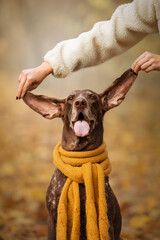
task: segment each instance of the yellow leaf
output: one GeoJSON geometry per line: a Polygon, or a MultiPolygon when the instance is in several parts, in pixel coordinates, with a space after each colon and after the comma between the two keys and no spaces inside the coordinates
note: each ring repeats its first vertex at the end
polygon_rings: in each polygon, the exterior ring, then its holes
{"type": "Polygon", "coordinates": [[[138,228],[142,228],[150,221],[150,217],[145,215],[141,215],[141,216],[132,217],[129,222],[129,224],[133,227],[138,228]]]}

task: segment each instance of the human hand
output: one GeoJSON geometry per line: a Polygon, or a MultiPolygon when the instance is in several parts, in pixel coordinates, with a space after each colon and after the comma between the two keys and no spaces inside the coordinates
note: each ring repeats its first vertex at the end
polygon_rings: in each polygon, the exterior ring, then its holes
{"type": "Polygon", "coordinates": [[[133,71],[137,73],[141,70],[142,70],[148,73],[149,72],[155,70],[160,71],[160,55],[154,54],[149,52],[145,52],[137,58],[132,65],[132,67],[130,67],[134,70],[133,71]]]}
{"type": "Polygon", "coordinates": [[[38,87],[39,84],[43,81],[46,76],[53,72],[53,70],[50,64],[46,62],[44,62],[39,66],[35,68],[23,70],[20,75],[18,79],[19,83],[18,91],[17,94],[16,99],[20,99],[23,98],[27,91],[30,91],[38,87]]]}

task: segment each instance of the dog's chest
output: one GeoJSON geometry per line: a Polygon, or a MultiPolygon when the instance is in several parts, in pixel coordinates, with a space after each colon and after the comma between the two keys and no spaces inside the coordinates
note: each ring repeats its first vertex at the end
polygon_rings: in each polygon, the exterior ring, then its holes
{"type": "Polygon", "coordinates": [[[56,169],[52,178],[49,186],[47,192],[46,196],[47,206],[49,211],[53,211],[57,208],[59,200],[62,190],[63,187],[67,178],[66,176],[61,173],[58,169],[56,169]]]}
{"type": "MultiPolygon", "coordinates": [[[[47,206],[50,213],[57,216],[57,209],[60,197],[62,190],[67,178],[62,172],[57,169],[56,169],[52,178],[49,186],[47,192],[46,198],[47,202],[47,206]]],[[[84,184],[79,184],[80,200],[81,212],[81,216],[85,216],[85,209],[86,195],[85,188],[84,184]]],[[[112,202],[110,202],[110,196],[113,194],[108,181],[108,177],[105,177],[105,192],[106,198],[108,205],[108,215],[110,215],[110,209],[112,209],[112,202]]]]}

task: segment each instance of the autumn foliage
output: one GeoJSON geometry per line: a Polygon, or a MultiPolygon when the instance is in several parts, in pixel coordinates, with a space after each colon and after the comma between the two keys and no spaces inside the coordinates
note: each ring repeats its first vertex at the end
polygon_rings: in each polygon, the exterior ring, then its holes
{"type": "MultiPolygon", "coordinates": [[[[0,87],[1,91],[0,104],[0,240],[46,240],[47,222],[48,213],[45,202],[45,194],[54,170],[52,155],[53,149],[61,137],[62,127],[62,120],[56,119],[51,121],[44,119],[26,106],[22,100],[16,101],[16,93],[18,85],[18,75],[22,69],[36,66],[40,64],[46,51],[53,47],[56,42],[72,37],[83,31],[89,30],[96,21],[109,19],[117,5],[128,1],[94,0],[70,1],[58,0],[37,1],[8,1],[2,0],[0,11],[0,26],[1,30],[0,43],[0,87]]],[[[159,107],[160,72],[148,73],[140,73],[136,81],[125,99],[124,103],[106,114],[104,121],[104,139],[107,146],[113,169],[110,175],[110,183],[120,204],[123,220],[122,236],[124,240],[160,240],[160,210],[159,206],[160,198],[159,184],[160,180],[159,147],[160,140],[159,135],[159,124],[160,120],[159,107]]],[[[159,47],[159,36],[154,35],[147,38],[123,55],[119,56],[100,66],[75,73],[65,79],[56,79],[51,76],[34,92],[50,96],[64,98],[74,89],[80,89],[89,88],[99,93],[103,91],[112,81],[123,73],[142,52],[147,51],[158,53],[159,47]]]]}

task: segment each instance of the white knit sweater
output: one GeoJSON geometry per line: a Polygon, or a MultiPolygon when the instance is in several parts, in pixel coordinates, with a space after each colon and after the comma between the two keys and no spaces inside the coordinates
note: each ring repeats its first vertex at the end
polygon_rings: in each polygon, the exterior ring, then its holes
{"type": "Polygon", "coordinates": [[[59,43],[51,50],[44,56],[44,61],[47,61],[53,68],[53,72],[54,76],[59,77],[64,77],[73,71],[83,68],[100,64],[116,55],[120,54],[130,48],[149,34],[160,32],[160,0],[134,0],[133,2],[125,4],[119,6],[114,13],[109,21],[103,21],[96,23],[90,31],[80,34],[77,38],[64,41],[59,43]]]}

